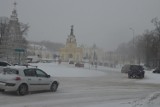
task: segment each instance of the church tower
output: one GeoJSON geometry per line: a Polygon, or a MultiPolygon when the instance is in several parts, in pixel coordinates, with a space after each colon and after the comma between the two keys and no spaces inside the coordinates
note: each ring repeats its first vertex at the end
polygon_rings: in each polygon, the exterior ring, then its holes
{"type": "Polygon", "coordinates": [[[71,27],[71,30],[70,34],[67,39],[66,43],[66,47],[77,47],[76,39],[74,33],[74,31],[73,26],[74,28],[73,24],[71,27]]]}
{"type": "Polygon", "coordinates": [[[16,8],[17,3],[16,2],[12,3],[14,4],[14,8],[10,17],[10,20],[15,21],[19,22],[18,21],[18,17],[17,13],[16,8]]]}
{"type": "Polygon", "coordinates": [[[68,61],[81,62],[82,61],[82,57],[83,51],[82,53],[82,48],[78,47],[77,48],[77,43],[76,38],[74,34],[74,28],[73,30],[74,26],[72,24],[71,28],[70,35],[68,35],[68,37],[66,41],[66,46],[65,47],[60,49],[60,56],[61,60],[67,62],[68,61]]]}

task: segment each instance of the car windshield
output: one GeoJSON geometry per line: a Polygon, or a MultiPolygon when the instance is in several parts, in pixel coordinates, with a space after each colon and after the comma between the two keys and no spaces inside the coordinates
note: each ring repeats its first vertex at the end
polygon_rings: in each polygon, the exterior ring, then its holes
{"type": "Polygon", "coordinates": [[[9,68],[4,68],[3,71],[4,74],[19,74],[18,70],[9,68]]]}

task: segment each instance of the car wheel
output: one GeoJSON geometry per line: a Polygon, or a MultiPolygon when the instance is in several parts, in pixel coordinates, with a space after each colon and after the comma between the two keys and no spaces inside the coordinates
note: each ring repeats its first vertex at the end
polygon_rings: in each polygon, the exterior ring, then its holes
{"type": "Polygon", "coordinates": [[[17,92],[18,95],[26,95],[28,92],[28,86],[25,84],[21,84],[18,89],[17,92]]]}
{"type": "Polygon", "coordinates": [[[58,87],[58,83],[57,82],[53,82],[50,88],[51,93],[52,92],[56,92],[58,87]]]}
{"type": "Polygon", "coordinates": [[[128,76],[129,80],[131,77],[129,74],[128,76]]]}

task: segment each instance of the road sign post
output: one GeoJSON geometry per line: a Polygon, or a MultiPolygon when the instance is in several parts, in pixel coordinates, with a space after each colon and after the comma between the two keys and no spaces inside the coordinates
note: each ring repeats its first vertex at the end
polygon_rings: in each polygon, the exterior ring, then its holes
{"type": "Polygon", "coordinates": [[[15,51],[16,52],[18,52],[18,63],[20,66],[21,60],[20,62],[21,52],[25,52],[25,49],[20,48],[16,48],[15,51]]]}

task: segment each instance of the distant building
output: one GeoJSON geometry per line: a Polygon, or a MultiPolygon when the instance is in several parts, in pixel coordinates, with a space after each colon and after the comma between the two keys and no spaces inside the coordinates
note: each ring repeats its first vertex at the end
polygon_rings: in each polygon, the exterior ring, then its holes
{"type": "Polygon", "coordinates": [[[76,37],[75,36],[73,32],[73,24],[71,27],[71,31],[69,36],[68,37],[66,41],[66,43],[65,47],[60,49],[60,58],[62,61],[66,61],[66,62],[71,60],[75,62],[79,62],[82,61],[83,57],[83,52],[81,47],[77,47],[76,37]]]}
{"type": "Polygon", "coordinates": [[[45,46],[41,45],[33,44],[29,44],[28,47],[27,52],[28,58],[27,56],[28,60],[30,58],[36,58],[37,62],[40,61],[49,60],[53,60],[53,53],[46,48],[45,46]]]}
{"type": "Polygon", "coordinates": [[[104,50],[99,48],[94,44],[92,47],[88,47],[83,45],[81,46],[83,49],[83,55],[84,57],[83,58],[84,62],[93,63],[91,64],[96,63],[100,65],[104,65],[102,64],[105,63],[106,60],[105,55],[105,51],[104,50]]]}

